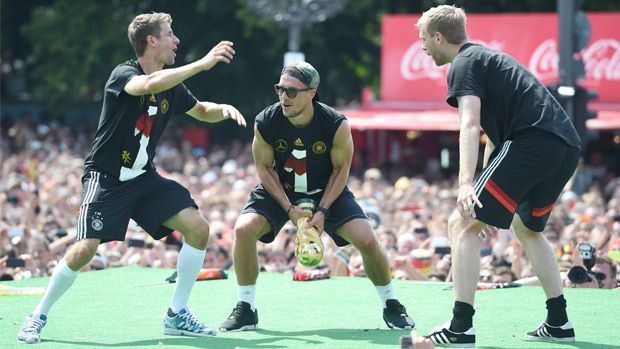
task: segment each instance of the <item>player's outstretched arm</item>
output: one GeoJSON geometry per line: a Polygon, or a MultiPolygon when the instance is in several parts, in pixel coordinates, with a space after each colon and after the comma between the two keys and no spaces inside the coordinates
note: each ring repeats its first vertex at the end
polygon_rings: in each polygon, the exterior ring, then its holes
{"type": "Polygon", "coordinates": [[[213,123],[228,119],[232,119],[234,121],[240,126],[246,127],[246,121],[242,114],[233,106],[226,104],[220,104],[209,102],[198,102],[194,107],[187,112],[187,114],[201,121],[213,123]]]}
{"type": "Polygon", "coordinates": [[[174,68],[159,70],[147,75],[139,75],[135,76],[126,84],[124,89],[126,93],[134,96],[138,96],[158,93],[174,87],[197,73],[208,70],[220,62],[230,63],[235,53],[232,42],[228,41],[222,41],[214,47],[202,58],[189,64],[174,68]]]}

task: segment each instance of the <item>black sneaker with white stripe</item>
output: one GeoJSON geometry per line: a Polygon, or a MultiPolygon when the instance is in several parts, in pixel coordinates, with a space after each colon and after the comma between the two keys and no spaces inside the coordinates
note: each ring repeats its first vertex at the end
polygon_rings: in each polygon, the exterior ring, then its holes
{"type": "Polygon", "coordinates": [[[449,330],[450,325],[450,321],[443,326],[434,328],[430,333],[424,337],[428,338],[433,341],[433,343],[439,346],[449,347],[454,348],[473,348],[475,345],[475,331],[473,326],[466,331],[461,333],[449,330]]]}
{"type": "Polygon", "coordinates": [[[391,329],[414,329],[415,324],[412,318],[408,316],[406,309],[398,300],[394,299],[388,299],[386,302],[386,306],[383,310],[383,318],[387,326],[391,329]]]}
{"type": "Polygon", "coordinates": [[[567,321],[564,325],[560,326],[551,326],[545,322],[542,322],[539,327],[535,330],[527,333],[527,340],[536,341],[543,341],[566,342],[575,342],[575,336],[574,329],[571,322],[567,321]]]}

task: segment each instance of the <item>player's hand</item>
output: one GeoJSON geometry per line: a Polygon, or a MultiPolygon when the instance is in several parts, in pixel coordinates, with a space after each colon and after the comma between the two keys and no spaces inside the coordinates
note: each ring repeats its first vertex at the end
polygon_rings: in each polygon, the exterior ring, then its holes
{"type": "Polygon", "coordinates": [[[235,121],[240,126],[246,127],[246,121],[242,114],[234,107],[230,105],[226,104],[220,104],[220,105],[222,109],[222,114],[225,119],[231,119],[235,121]]]}
{"type": "Polygon", "coordinates": [[[475,219],[476,217],[474,206],[483,207],[476,194],[473,185],[469,184],[462,184],[459,188],[457,200],[457,208],[462,217],[466,219],[475,219]]]}
{"type": "Polygon", "coordinates": [[[322,212],[318,211],[312,215],[312,217],[309,222],[308,225],[315,228],[319,233],[320,235],[324,230],[325,216],[322,212]]]}
{"type": "Polygon", "coordinates": [[[209,70],[219,62],[230,63],[235,53],[234,49],[232,48],[233,44],[231,41],[221,41],[208,52],[200,61],[203,70],[209,70]]]}
{"type": "Polygon", "coordinates": [[[297,227],[297,223],[300,217],[307,217],[309,220],[312,216],[311,212],[304,210],[297,206],[293,205],[290,209],[288,213],[288,216],[292,223],[297,227]]]}

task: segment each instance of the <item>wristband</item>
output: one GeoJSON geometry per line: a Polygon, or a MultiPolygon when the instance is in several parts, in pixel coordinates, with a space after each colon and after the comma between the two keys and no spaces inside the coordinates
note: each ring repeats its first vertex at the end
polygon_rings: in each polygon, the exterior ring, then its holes
{"type": "Polygon", "coordinates": [[[317,212],[319,212],[323,213],[325,217],[328,217],[329,215],[329,209],[326,208],[322,206],[318,206],[316,209],[317,212]]]}
{"type": "Polygon", "coordinates": [[[294,205],[292,203],[287,210],[286,212],[287,216],[288,216],[291,209],[294,205]]]}

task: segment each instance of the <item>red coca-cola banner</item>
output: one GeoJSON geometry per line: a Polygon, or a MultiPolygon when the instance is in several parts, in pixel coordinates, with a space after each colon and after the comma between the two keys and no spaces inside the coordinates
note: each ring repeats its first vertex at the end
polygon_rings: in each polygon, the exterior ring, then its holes
{"type": "MultiPolygon", "coordinates": [[[[444,100],[447,92],[447,74],[449,65],[437,67],[431,58],[424,53],[417,29],[415,25],[420,15],[391,15],[383,17],[382,32],[381,100],[392,101],[437,101],[444,100]]],[[[544,13],[542,14],[468,14],[467,28],[471,42],[477,42],[512,55],[530,70],[545,84],[558,83],[558,18],[556,13],[544,13]]],[[[597,91],[599,95],[597,102],[620,102],[620,13],[611,13],[587,13],[592,29],[591,38],[586,47],[580,52],[585,62],[585,78],[581,80],[581,84],[597,91]]]]}

